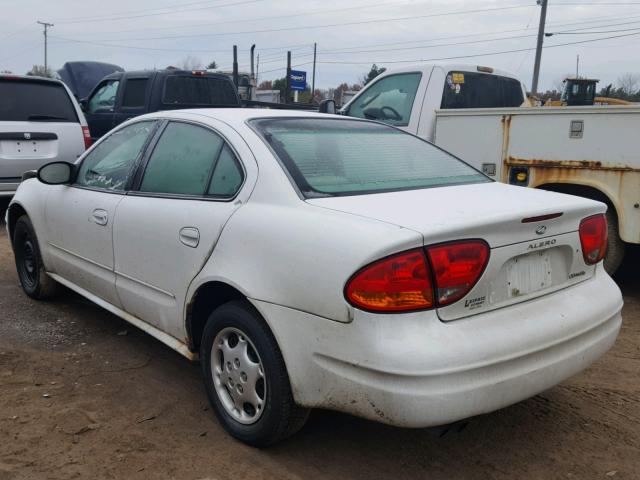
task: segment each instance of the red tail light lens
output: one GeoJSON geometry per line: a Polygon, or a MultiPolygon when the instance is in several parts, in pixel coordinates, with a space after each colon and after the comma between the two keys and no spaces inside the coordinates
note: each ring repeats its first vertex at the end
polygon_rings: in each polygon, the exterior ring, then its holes
{"type": "Polygon", "coordinates": [[[489,256],[489,247],[484,241],[474,240],[445,244],[428,248],[427,251],[433,272],[436,285],[436,297],[438,306],[446,306],[464,297],[478,281],[488,262],[489,256]]]}
{"type": "Polygon", "coordinates": [[[353,305],[364,310],[379,312],[398,312],[430,308],[434,306],[431,279],[424,252],[420,249],[392,256],[374,263],[362,269],[351,278],[345,287],[345,295],[348,301],[353,305]]]}
{"type": "Polygon", "coordinates": [[[607,234],[607,222],[604,214],[599,214],[583,219],[580,224],[579,233],[583,255],[585,263],[589,265],[596,264],[604,258],[606,252],[608,239],[607,234]]]}
{"type": "Polygon", "coordinates": [[[86,126],[82,126],[82,132],[84,141],[85,149],[87,149],[92,145],[93,141],[90,134],[89,128],[86,126]]]}

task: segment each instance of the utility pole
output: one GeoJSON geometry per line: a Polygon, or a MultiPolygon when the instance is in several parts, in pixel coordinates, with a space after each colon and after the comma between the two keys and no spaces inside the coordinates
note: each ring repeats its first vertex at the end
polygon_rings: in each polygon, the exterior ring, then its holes
{"type": "Polygon", "coordinates": [[[537,0],[537,2],[541,7],[540,21],[539,26],[535,59],[534,69],[532,83],[531,92],[534,96],[537,92],[539,74],[541,59],[545,26],[546,19],[547,5],[547,0],[537,0]]]}
{"type": "Polygon", "coordinates": [[[313,63],[312,83],[311,96],[311,102],[313,102],[315,91],[315,85],[316,65],[316,51],[317,45],[314,41],[313,63]]]}
{"type": "Polygon", "coordinates": [[[55,26],[53,25],[55,24],[39,21],[37,21],[37,23],[43,25],[44,43],[44,63],[45,75],[48,74],[47,50],[47,34],[48,28],[55,26]]]}
{"type": "Polygon", "coordinates": [[[577,55],[576,64],[576,78],[579,78],[579,54],[577,55]]]}
{"type": "Polygon", "coordinates": [[[291,91],[291,51],[287,51],[287,63],[285,89],[285,104],[290,103],[291,91]]]}

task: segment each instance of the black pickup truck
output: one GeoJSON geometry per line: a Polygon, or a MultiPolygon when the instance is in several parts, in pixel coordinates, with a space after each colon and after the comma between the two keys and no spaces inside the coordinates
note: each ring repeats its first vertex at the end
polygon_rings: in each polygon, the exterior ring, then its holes
{"type": "Polygon", "coordinates": [[[229,107],[240,107],[241,103],[233,83],[227,75],[203,71],[160,70],[156,71],[143,71],[115,72],[105,77],[96,85],[87,98],[81,100],[92,138],[97,139],[119,124],[131,118],[143,114],[163,110],[194,108],[229,107]]]}

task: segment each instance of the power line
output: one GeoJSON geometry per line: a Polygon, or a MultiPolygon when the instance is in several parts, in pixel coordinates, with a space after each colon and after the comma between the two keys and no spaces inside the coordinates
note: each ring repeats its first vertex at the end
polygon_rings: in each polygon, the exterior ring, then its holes
{"type": "MultiPolygon", "coordinates": [[[[423,59],[403,60],[379,61],[353,62],[355,61],[318,61],[318,63],[329,64],[360,65],[368,65],[373,63],[381,65],[387,64],[408,63],[421,63],[435,61],[461,59],[480,57],[529,51],[537,49],[534,47],[532,48],[526,48],[500,51],[466,55],[423,59]]],[[[598,38],[552,45],[547,45],[543,46],[544,49],[560,47],[594,42],[617,38],[640,35],[640,30],[639,32],[598,38]]]]}
{"type": "MultiPolygon", "coordinates": [[[[101,22],[123,20],[140,18],[154,16],[166,15],[178,13],[197,11],[215,8],[220,8],[260,2],[265,0],[245,0],[240,2],[224,4],[218,4],[201,7],[187,9],[181,8],[178,10],[171,10],[167,12],[163,12],[149,13],[108,18],[81,19],[62,21],[57,22],[61,24],[88,23],[101,22]]],[[[196,2],[193,4],[202,3],[204,2],[196,2]]],[[[165,10],[169,8],[172,7],[166,7],[165,10]]]]}
{"type": "Polygon", "coordinates": [[[390,18],[355,21],[341,23],[287,27],[271,29],[254,30],[230,32],[207,33],[195,34],[176,35],[157,37],[133,37],[117,39],[110,39],[112,40],[155,40],[185,38],[204,37],[209,37],[263,33],[269,33],[287,31],[317,29],[359,25],[421,19],[447,16],[508,10],[534,7],[534,5],[519,5],[515,6],[495,7],[480,9],[462,10],[450,12],[390,18]]]}

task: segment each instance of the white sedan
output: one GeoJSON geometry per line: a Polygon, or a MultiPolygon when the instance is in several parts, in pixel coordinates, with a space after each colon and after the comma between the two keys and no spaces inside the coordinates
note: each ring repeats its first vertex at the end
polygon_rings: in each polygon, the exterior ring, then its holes
{"type": "Polygon", "coordinates": [[[154,113],[138,117],[113,130],[75,163],[53,162],[23,181],[6,213],[20,280],[27,295],[37,299],[51,298],[60,283],[135,325],[191,359],[200,359],[206,388],[217,418],[234,437],[260,447],[290,436],[304,424],[310,408],[328,408],[398,426],[421,427],[440,425],[498,409],[539,393],[589,366],[613,345],[621,324],[622,294],[601,265],[607,242],[604,204],[576,197],[500,184],[429,143],[393,127],[369,121],[322,114],[248,109],[204,109],[154,113]]]}

